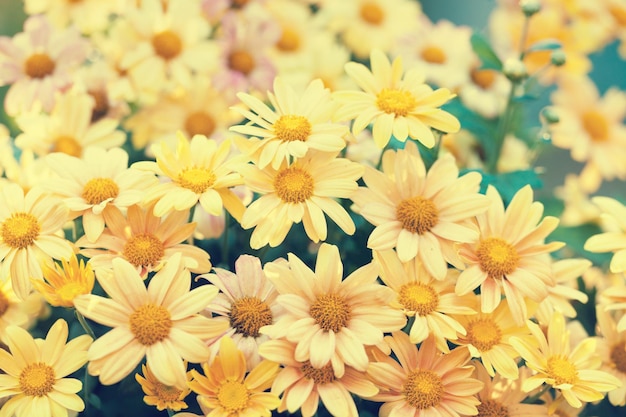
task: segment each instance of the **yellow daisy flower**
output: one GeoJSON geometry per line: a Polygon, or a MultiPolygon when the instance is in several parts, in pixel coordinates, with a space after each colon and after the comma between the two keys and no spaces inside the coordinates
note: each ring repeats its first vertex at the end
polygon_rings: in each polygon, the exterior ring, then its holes
{"type": "Polygon", "coordinates": [[[626,333],[618,331],[616,322],[608,311],[600,306],[596,306],[596,314],[598,327],[597,348],[597,352],[602,359],[601,370],[609,373],[620,380],[621,386],[608,392],[608,398],[610,403],[615,406],[626,406],[626,333]]]}
{"type": "Polygon", "coordinates": [[[103,385],[115,384],[131,373],[143,358],[147,356],[147,363],[155,377],[164,384],[181,388],[186,386],[187,381],[184,360],[193,363],[205,362],[209,357],[209,348],[204,342],[221,334],[226,330],[226,326],[198,314],[217,293],[218,289],[210,285],[204,285],[190,291],[191,279],[190,272],[182,267],[181,255],[176,254],[152,277],[147,288],[133,265],[120,258],[112,260],[112,271],[102,270],[97,271],[98,282],[111,299],[92,294],[78,296],[74,301],[75,308],[84,316],[96,322],[114,328],[93,342],[88,354],[90,374],[98,376],[103,385]]]}
{"type": "Polygon", "coordinates": [[[527,392],[531,391],[545,383],[558,390],[569,404],[576,408],[582,407],[584,402],[594,402],[603,399],[605,393],[618,387],[622,384],[615,376],[603,371],[597,370],[601,364],[601,359],[596,353],[596,339],[586,338],[572,350],[570,346],[570,332],[566,328],[565,321],[561,313],[555,312],[548,326],[547,336],[538,325],[528,321],[527,324],[539,345],[538,347],[520,338],[512,337],[509,342],[519,353],[529,367],[537,373],[524,381],[522,389],[527,392]]]}
{"type": "MultiPolygon", "coordinates": [[[[184,400],[191,391],[189,387],[183,388],[179,388],[175,386],[165,385],[156,378],[148,366],[141,364],[143,376],[139,374],[135,374],[135,379],[140,385],[145,395],[142,400],[148,405],[155,406],[157,410],[162,411],[166,409],[174,411],[179,411],[188,407],[184,400]]],[[[187,372],[188,382],[191,375],[190,372],[187,372]]]]}
{"type": "Polygon", "coordinates": [[[410,70],[403,76],[402,60],[398,57],[391,63],[382,51],[375,49],[370,54],[371,71],[363,64],[352,62],[346,64],[345,69],[363,91],[338,91],[332,94],[343,106],[335,112],[335,120],[353,120],[352,131],[355,136],[373,122],[373,138],[378,147],[384,148],[393,136],[402,143],[409,137],[417,140],[430,149],[435,145],[435,139],[432,129],[436,129],[442,132],[456,132],[461,128],[458,119],[445,111],[438,108],[456,96],[445,88],[434,90],[424,82],[424,76],[415,69],[410,70]]]}
{"type": "Polygon", "coordinates": [[[613,198],[598,196],[592,198],[592,202],[599,207],[602,213],[600,217],[607,225],[610,224],[610,231],[592,236],[585,242],[584,249],[593,252],[613,252],[613,256],[611,260],[610,267],[611,272],[616,273],[626,271],[626,207],[621,203],[613,198]]]}
{"type": "Polygon", "coordinates": [[[476,172],[470,172],[460,177],[453,157],[448,155],[438,159],[427,173],[424,164],[414,143],[407,143],[405,149],[396,151],[388,150],[383,155],[382,172],[367,166],[363,177],[366,187],[362,187],[351,197],[357,207],[357,211],[376,227],[368,238],[367,247],[379,251],[395,248],[401,262],[406,262],[418,256],[427,272],[437,279],[443,279],[447,273],[447,262],[459,267],[463,266],[453,246],[458,242],[472,242],[479,236],[473,218],[487,209],[489,202],[479,191],[481,176],[476,172]]]}
{"type": "Polygon", "coordinates": [[[202,368],[204,375],[195,370],[191,370],[192,380],[188,385],[197,395],[197,400],[205,415],[224,417],[242,417],[247,416],[270,417],[274,409],[281,403],[276,394],[267,392],[279,370],[279,364],[266,360],[262,361],[246,375],[246,365],[243,353],[236,348],[235,343],[227,336],[221,339],[219,354],[211,364],[203,363],[202,368]]]}
{"type": "Polygon", "coordinates": [[[482,382],[471,377],[475,367],[468,365],[469,355],[467,349],[459,348],[445,354],[437,351],[433,337],[429,338],[420,345],[419,349],[409,340],[409,336],[400,331],[385,337],[385,341],[389,344],[398,361],[378,351],[374,353],[375,362],[371,363],[367,370],[367,374],[380,389],[379,394],[372,396],[370,400],[384,402],[379,413],[382,417],[390,415],[420,417],[438,416],[445,417],[457,417],[461,415],[478,415],[477,406],[479,402],[475,395],[483,388],[482,382]]]}
{"type": "Polygon", "coordinates": [[[336,107],[335,103],[331,100],[330,90],[325,87],[320,79],[312,80],[300,96],[278,76],[274,81],[274,94],[268,92],[268,97],[274,109],[269,107],[257,98],[249,94],[239,93],[238,97],[249,109],[238,107],[232,108],[250,120],[249,124],[230,127],[232,131],[251,136],[251,139],[237,141],[237,145],[243,153],[250,155],[254,163],[261,169],[271,164],[272,168],[278,169],[282,163],[291,159],[304,157],[310,149],[327,152],[337,153],[347,145],[344,136],[349,132],[344,124],[331,123],[330,120],[336,107]]]}
{"type": "Polygon", "coordinates": [[[13,325],[28,329],[43,311],[42,307],[46,304],[40,295],[32,292],[25,300],[21,300],[17,297],[12,288],[10,279],[0,283],[0,341],[6,344],[5,331],[9,326],[13,325]]]}
{"type": "Polygon", "coordinates": [[[460,274],[456,287],[457,295],[467,294],[480,286],[481,300],[481,312],[490,313],[500,304],[503,290],[509,308],[516,322],[521,326],[528,317],[527,307],[525,297],[538,303],[548,296],[548,289],[555,284],[551,269],[550,257],[546,254],[562,247],[565,243],[559,242],[544,243],[545,238],[558,226],[558,218],[550,216],[543,217],[543,205],[539,202],[533,202],[533,193],[530,186],[525,186],[517,192],[505,210],[500,196],[496,189],[489,185],[487,196],[491,203],[486,213],[477,216],[481,236],[475,243],[463,244],[458,252],[467,264],[467,268],[460,274]]]}
{"type": "Polygon", "coordinates": [[[0,414],[7,417],[56,416],[67,415],[68,410],[79,412],[85,409],[84,401],[76,394],[82,389],[82,381],[66,377],[81,368],[87,361],[87,351],[92,341],[91,337],[83,334],[67,343],[68,327],[64,320],[59,319],[52,325],[45,339],[35,339],[25,330],[16,326],[9,326],[6,331],[6,340],[10,353],[0,348],[0,367],[4,372],[0,377],[0,398],[11,397],[0,409],[0,414]]]}
{"type": "Polygon", "coordinates": [[[251,248],[256,249],[269,244],[272,248],[282,243],[293,224],[302,222],[307,235],[314,243],[327,238],[327,228],[324,212],[346,233],[352,235],[355,231],[354,222],[344,208],[334,198],[349,198],[358,188],[357,182],[363,171],[362,165],[342,158],[335,158],[334,154],[312,152],[288,166],[284,161],[277,170],[268,165],[262,170],[251,164],[239,168],[247,186],[262,196],[249,205],[243,215],[240,225],[245,229],[255,227],[250,240],[251,248]]]}
{"type": "Polygon", "coordinates": [[[0,260],[2,264],[0,273],[5,280],[10,275],[14,292],[21,299],[25,299],[31,290],[30,279],[43,279],[41,261],[50,262],[54,259],[68,259],[73,253],[72,243],[58,236],[57,232],[61,230],[68,218],[68,210],[59,199],[44,194],[41,189],[32,189],[25,195],[21,187],[12,183],[6,185],[0,189],[0,260]]]}
{"type": "Polygon", "coordinates": [[[288,263],[271,263],[266,265],[266,272],[279,293],[277,303],[287,311],[274,324],[261,328],[261,333],[269,335],[273,339],[283,338],[297,344],[295,359],[301,362],[309,360],[314,368],[321,368],[331,363],[337,377],[342,377],[345,364],[364,372],[369,362],[364,346],[376,345],[383,342],[383,333],[398,330],[406,324],[406,318],[402,312],[389,306],[394,297],[393,290],[376,283],[380,266],[374,263],[367,264],[343,279],[343,268],[338,247],[323,243],[319,249],[314,272],[310,269],[294,254],[288,253],[288,263]]]}
{"type": "Polygon", "coordinates": [[[69,260],[62,260],[60,265],[55,263],[53,266],[43,265],[43,270],[44,280],[31,280],[32,284],[36,291],[43,295],[49,304],[56,307],[73,307],[75,297],[85,294],[90,294],[93,289],[95,282],[95,275],[90,263],[81,259],[79,264],[76,254],[72,254],[69,260]]]}
{"type": "Polygon", "coordinates": [[[156,158],[156,162],[148,161],[141,161],[131,165],[134,168],[151,171],[170,180],[148,188],[145,192],[144,202],[156,202],[154,213],[158,218],[170,212],[190,209],[199,202],[202,207],[207,213],[217,216],[221,215],[224,207],[235,219],[240,220],[244,207],[241,201],[230,188],[243,183],[241,176],[233,171],[239,160],[229,159],[230,149],[230,141],[226,140],[220,144],[202,135],[195,135],[190,141],[179,131],[176,151],[172,152],[165,142],[161,142],[161,146],[153,145],[152,150],[156,158]]]}

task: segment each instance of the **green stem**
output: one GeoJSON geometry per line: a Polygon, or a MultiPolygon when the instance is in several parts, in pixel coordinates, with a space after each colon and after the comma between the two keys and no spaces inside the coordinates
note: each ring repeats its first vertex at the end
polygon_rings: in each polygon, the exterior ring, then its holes
{"type": "Polygon", "coordinates": [[[84,316],[77,310],[75,310],[75,314],[78,320],[85,332],[87,334],[95,340],[96,338],[95,334],[87,322],[84,316]]]}
{"type": "Polygon", "coordinates": [[[168,408],[167,409],[168,417],[173,417],[174,415],[174,411],[168,408]]]}
{"type": "Polygon", "coordinates": [[[224,231],[222,235],[222,262],[227,266],[229,266],[229,230],[231,221],[230,220],[230,215],[225,209],[224,214],[224,219],[225,223],[224,227],[224,231]]]}

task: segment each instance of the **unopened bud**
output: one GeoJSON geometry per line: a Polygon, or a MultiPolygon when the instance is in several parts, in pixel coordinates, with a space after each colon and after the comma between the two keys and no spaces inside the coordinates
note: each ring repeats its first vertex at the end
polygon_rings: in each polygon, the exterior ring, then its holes
{"type": "Polygon", "coordinates": [[[554,108],[550,107],[544,107],[541,111],[541,115],[545,121],[546,123],[551,124],[558,123],[560,120],[558,113],[554,108]]]}
{"type": "Polygon", "coordinates": [[[551,55],[551,61],[553,65],[557,66],[561,66],[565,64],[566,60],[566,55],[564,51],[560,49],[553,51],[551,55]]]}
{"type": "Polygon", "coordinates": [[[541,5],[540,1],[536,0],[520,0],[520,6],[524,14],[528,17],[529,17],[535,14],[540,11],[541,7],[541,5]]]}
{"type": "Polygon", "coordinates": [[[525,64],[521,60],[514,58],[509,58],[504,62],[503,67],[503,72],[506,77],[513,82],[517,82],[525,79],[528,75],[527,69],[525,64]]]}

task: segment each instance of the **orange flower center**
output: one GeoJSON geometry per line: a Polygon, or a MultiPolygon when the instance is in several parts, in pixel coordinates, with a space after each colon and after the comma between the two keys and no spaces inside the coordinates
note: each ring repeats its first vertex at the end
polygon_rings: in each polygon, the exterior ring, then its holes
{"type": "Polygon", "coordinates": [[[297,167],[289,167],[278,172],[274,180],[274,188],[279,198],[286,203],[301,203],[307,200],[313,195],[314,187],[314,181],[311,175],[304,170],[297,167]]]}
{"type": "Polygon", "coordinates": [[[367,1],[361,4],[360,11],[360,15],[363,20],[368,23],[372,25],[378,25],[382,23],[385,17],[384,12],[380,6],[375,2],[367,1]]]}
{"type": "Polygon", "coordinates": [[[435,406],[439,404],[444,393],[444,389],[441,377],[433,371],[427,370],[417,370],[410,373],[403,388],[403,392],[408,403],[412,406],[418,409],[427,409],[435,406]]]}
{"type": "Polygon", "coordinates": [[[34,241],[38,236],[41,229],[38,220],[32,214],[21,212],[14,213],[2,223],[1,231],[0,232],[3,240],[6,244],[15,249],[22,249],[32,245],[34,241]]]}
{"type": "Polygon", "coordinates": [[[234,8],[241,8],[245,6],[249,1],[250,0],[231,0],[231,6],[234,8]]]}
{"type": "Polygon", "coordinates": [[[394,114],[397,116],[405,116],[415,109],[417,105],[417,101],[413,95],[408,91],[395,89],[383,88],[377,95],[376,103],[379,109],[389,114],[394,114]]]}
{"type": "Polygon", "coordinates": [[[334,372],[331,364],[329,363],[321,368],[314,368],[308,360],[302,365],[301,370],[305,377],[312,380],[317,384],[323,384],[333,382],[335,378],[334,372]]]}
{"type": "Polygon", "coordinates": [[[626,8],[617,5],[613,6],[609,6],[609,11],[610,13],[616,21],[619,26],[626,26],[626,8]]]}
{"type": "Polygon", "coordinates": [[[268,304],[255,297],[244,297],[235,301],[231,306],[231,310],[229,314],[231,327],[235,328],[237,332],[242,334],[246,337],[259,337],[259,329],[263,326],[272,324],[273,320],[273,316],[268,304]]]}
{"type": "Polygon", "coordinates": [[[422,49],[421,54],[422,59],[427,62],[434,64],[441,64],[445,63],[447,58],[445,53],[442,49],[437,46],[429,45],[422,49]]]}
{"type": "Polygon", "coordinates": [[[109,178],[93,178],[88,181],[83,188],[82,197],[88,204],[96,205],[108,199],[112,199],[117,197],[119,193],[119,188],[113,180],[109,178]]]}
{"type": "Polygon", "coordinates": [[[179,55],[182,50],[182,42],[179,36],[175,33],[169,30],[166,30],[153,36],[151,40],[155,53],[164,59],[169,60],[179,55]]]}
{"type": "Polygon", "coordinates": [[[351,318],[351,312],[350,307],[344,298],[335,294],[323,294],[318,296],[314,303],[311,304],[309,312],[311,316],[322,329],[328,331],[339,332],[342,328],[347,326],[351,318]]]}
{"type": "Polygon", "coordinates": [[[294,141],[306,141],[311,133],[312,128],[308,119],[302,116],[294,115],[282,115],[274,124],[274,132],[277,138],[283,141],[289,142],[294,141]]]}
{"type": "Polygon", "coordinates": [[[216,178],[213,172],[205,168],[197,168],[189,168],[184,170],[178,175],[177,182],[181,187],[186,188],[197,194],[201,194],[214,185],[216,178]]]}
{"type": "Polygon", "coordinates": [[[173,409],[173,403],[181,400],[181,394],[183,394],[183,390],[176,388],[178,387],[166,385],[158,381],[153,381],[153,391],[159,402],[167,406],[163,408],[169,408],[173,409]]]}
{"type": "Polygon", "coordinates": [[[155,265],[164,255],[164,246],[161,240],[160,240],[152,234],[148,233],[144,234],[139,234],[130,238],[125,245],[122,253],[125,259],[129,261],[133,265],[137,267],[146,267],[155,265]]]}
{"type": "Polygon", "coordinates": [[[297,31],[287,27],[284,27],[282,31],[281,37],[278,41],[276,45],[278,49],[284,52],[292,52],[298,50],[300,46],[300,38],[297,31]]]}
{"type": "Polygon", "coordinates": [[[233,380],[227,380],[221,384],[217,392],[217,399],[219,404],[226,412],[228,416],[237,416],[241,412],[247,409],[249,404],[250,393],[247,387],[241,382],[233,380]]]}
{"type": "Polygon", "coordinates": [[[55,382],[55,374],[53,368],[46,364],[41,362],[28,364],[21,372],[19,378],[19,383],[20,389],[25,395],[30,396],[42,397],[45,396],[53,390],[53,386],[55,382]]]}
{"type": "Polygon", "coordinates": [[[419,283],[410,283],[402,286],[399,292],[398,301],[404,306],[405,310],[418,313],[416,314],[423,316],[427,315],[434,311],[438,305],[439,299],[439,295],[432,286],[419,283]]]}
{"type": "Polygon", "coordinates": [[[130,330],[138,341],[145,346],[149,346],[161,341],[168,337],[172,326],[172,321],[169,311],[163,306],[148,303],[138,308],[130,315],[129,320],[130,330]]]}
{"type": "Polygon", "coordinates": [[[477,406],[478,412],[477,417],[509,417],[508,408],[499,402],[491,399],[480,402],[482,403],[477,406]]]}
{"type": "Polygon", "coordinates": [[[246,51],[242,50],[237,50],[230,53],[228,57],[228,67],[232,70],[237,71],[247,76],[255,67],[255,59],[251,54],[246,51]]]}
{"type": "Polygon", "coordinates": [[[473,69],[470,74],[471,79],[476,85],[485,90],[492,86],[496,79],[497,73],[495,70],[489,69],[473,69]]]}
{"type": "Polygon", "coordinates": [[[553,386],[557,386],[565,383],[568,384],[575,384],[578,379],[578,374],[575,367],[568,359],[561,355],[554,355],[547,359],[547,367],[546,371],[549,377],[555,380],[554,381],[553,386]]]}
{"type": "Polygon", "coordinates": [[[53,73],[55,67],[55,63],[47,54],[43,53],[35,53],[26,59],[24,66],[24,71],[29,77],[34,78],[43,78],[53,73]]]}
{"type": "Polygon", "coordinates": [[[78,143],[76,139],[70,136],[65,136],[65,135],[57,138],[51,151],[52,152],[61,152],[74,157],[80,157],[82,153],[82,146],[78,143]]]}
{"type": "Polygon", "coordinates": [[[610,354],[611,360],[615,366],[616,369],[623,373],[626,373],[626,357],[625,342],[623,341],[612,347],[610,354]]]}
{"type": "Polygon", "coordinates": [[[2,290],[1,292],[0,290],[0,317],[3,316],[10,306],[10,302],[7,297],[2,290]]]}
{"type": "Polygon", "coordinates": [[[99,120],[107,114],[109,110],[109,104],[108,97],[106,91],[102,90],[91,90],[87,92],[94,100],[94,106],[92,110],[92,116],[91,120],[94,121],[99,120]]]}
{"type": "Polygon", "coordinates": [[[431,230],[438,222],[438,210],[431,200],[418,196],[403,200],[399,203],[396,209],[396,217],[401,223],[403,228],[413,233],[423,234],[431,230]]]}
{"type": "Polygon", "coordinates": [[[488,318],[480,318],[471,320],[466,327],[466,337],[469,343],[473,345],[477,349],[482,352],[485,352],[489,350],[500,342],[502,337],[502,333],[500,327],[495,323],[493,319],[486,317],[488,318]]]}
{"type": "Polygon", "coordinates": [[[490,237],[479,242],[476,252],[480,268],[492,278],[500,278],[513,272],[519,266],[520,257],[515,248],[509,242],[497,237],[490,237]]]}
{"type": "Polygon", "coordinates": [[[606,141],[609,137],[609,126],[605,116],[598,111],[592,110],[585,112],[582,116],[582,123],[583,127],[588,134],[594,142],[602,142],[606,141]]]}
{"type": "Polygon", "coordinates": [[[216,125],[215,120],[210,115],[202,111],[198,111],[191,114],[186,118],[184,127],[187,133],[192,137],[197,134],[204,135],[208,137],[214,132],[216,125]]]}

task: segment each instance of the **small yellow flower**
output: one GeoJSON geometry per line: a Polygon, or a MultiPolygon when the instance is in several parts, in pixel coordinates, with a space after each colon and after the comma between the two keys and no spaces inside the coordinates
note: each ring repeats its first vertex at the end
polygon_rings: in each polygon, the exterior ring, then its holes
{"type": "Polygon", "coordinates": [[[31,280],[32,284],[36,291],[43,295],[50,305],[57,307],[73,307],[74,298],[83,294],[90,294],[94,286],[95,278],[93,270],[89,262],[85,263],[82,259],[79,261],[74,253],[68,260],[61,260],[61,265],[55,264],[52,266],[46,264],[42,266],[45,281],[37,280],[31,280]]]}
{"type": "MultiPolygon", "coordinates": [[[[174,411],[179,411],[188,407],[184,400],[191,391],[189,388],[179,388],[175,386],[167,385],[158,380],[151,371],[149,367],[142,363],[142,370],[143,376],[139,374],[135,374],[136,381],[140,384],[143,391],[146,394],[143,399],[146,404],[154,406],[160,411],[167,409],[174,411]]],[[[191,373],[187,373],[188,379],[191,373]]]]}

